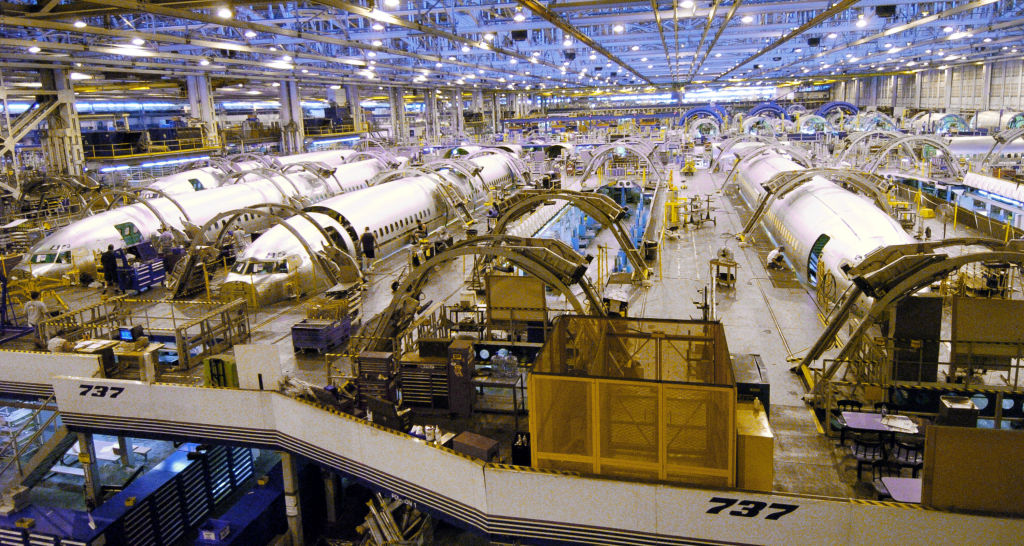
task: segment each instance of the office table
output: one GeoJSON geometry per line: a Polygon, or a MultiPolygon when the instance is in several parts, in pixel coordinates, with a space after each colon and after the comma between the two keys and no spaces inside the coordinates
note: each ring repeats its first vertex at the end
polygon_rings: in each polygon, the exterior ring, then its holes
{"type": "Polygon", "coordinates": [[[909,425],[906,427],[896,426],[896,423],[889,424],[883,421],[883,417],[880,413],[857,412],[843,411],[842,416],[848,429],[856,431],[867,432],[875,432],[898,433],[916,434],[918,430],[917,426],[908,418],[904,421],[903,416],[888,416],[893,421],[905,422],[909,425]]]}
{"type": "Polygon", "coordinates": [[[479,376],[472,377],[471,384],[476,387],[499,389],[510,389],[512,392],[512,413],[514,417],[515,431],[519,431],[518,422],[518,417],[521,410],[519,404],[523,405],[522,411],[525,411],[525,399],[523,381],[521,373],[511,377],[479,376]]]}

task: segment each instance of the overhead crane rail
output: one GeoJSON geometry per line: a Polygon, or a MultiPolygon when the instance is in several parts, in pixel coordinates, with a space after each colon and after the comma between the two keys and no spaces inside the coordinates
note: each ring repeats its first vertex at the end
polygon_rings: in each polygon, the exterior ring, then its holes
{"type": "Polygon", "coordinates": [[[600,295],[585,276],[587,267],[592,258],[581,256],[561,241],[549,239],[524,238],[505,235],[489,234],[466,239],[455,244],[422,263],[408,274],[395,290],[391,304],[367,326],[367,335],[360,336],[361,341],[358,351],[392,351],[396,338],[411,325],[420,308],[419,298],[435,267],[461,256],[476,255],[504,259],[559,291],[577,313],[604,316],[604,311],[600,295]],[[568,287],[573,284],[579,285],[590,308],[590,313],[568,287]]]}

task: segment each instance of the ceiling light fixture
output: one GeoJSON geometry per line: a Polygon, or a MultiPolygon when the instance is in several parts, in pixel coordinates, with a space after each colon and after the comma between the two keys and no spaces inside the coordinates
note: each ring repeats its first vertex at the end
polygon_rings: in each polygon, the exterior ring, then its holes
{"type": "Polygon", "coordinates": [[[27,49],[31,53],[39,53],[41,50],[42,49],[37,46],[33,46],[27,49]]]}
{"type": "Polygon", "coordinates": [[[526,17],[525,16],[522,12],[518,12],[514,15],[513,20],[516,22],[521,22],[525,21],[526,17]]]}
{"type": "Polygon", "coordinates": [[[384,0],[383,4],[384,4],[385,7],[391,8],[395,8],[399,6],[400,4],[400,0],[384,0]]]}
{"type": "Polygon", "coordinates": [[[494,34],[487,32],[489,33],[485,33],[483,37],[484,39],[485,40],[489,42],[494,40],[495,37],[494,34]]]}
{"type": "Polygon", "coordinates": [[[376,47],[378,47],[382,46],[382,41],[380,40],[373,40],[372,45],[376,47]]]}
{"type": "Polygon", "coordinates": [[[247,38],[254,38],[258,35],[255,31],[251,30],[247,30],[243,35],[247,38]]]}
{"type": "Polygon", "coordinates": [[[949,34],[947,33],[951,33],[954,31],[953,27],[949,26],[947,26],[943,28],[943,32],[949,34]]]}
{"type": "Polygon", "coordinates": [[[563,46],[566,47],[571,47],[572,45],[572,41],[570,37],[565,37],[563,42],[563,46]]]}
{"type": "Polygon", "coordinates": [[[210,63],[211,62],[207,59],[201,59],[198,63],[202,66],[208,66],[210,63]]]}
{"type": "Polygon", "coordinates": [[[217,16],[223,19],[227,19],[232,17],[233,15],[232,11],[226,7],[220,7],[217,12],[217,16]]]}
{"type": "Polygon", "coordinates": [[[624,26],[620,24],[617,24],[612,27],[613,32],[618,33],[622,33],[624,30],[624,26]]]}
{"type": "Polygon", "coordinates": [[[468,53],[469,52],[471,48],[467,45],[463,45],[460,50],[464,53],[468,53]]]}
{"type": "Polygon", "coordinates": [[[639,45],[633,45],[631,48],[632,51],[636,51],[640,49],[639,45]]]}
{"type": "Polygon", "coordinates": [[[145,44],[145,40],[140,38],[135,38],[131,40],[131,43],[136,46],[141,46],[145,44]]]}
{"type": "Polygon", "coordinates": [[[85,22],[80,20],[76,20],[72,25],[76,28],[83,28],[87,26],[85,22]]]}
{"type": "Polygon", "coordinates": [[[831,33],[829,34],[828,34],[827,38],[831,39],[835,39],[839,36],[835,33],[831,33]]]}
{"type": "Polygon", "coordinates": [[[385,27],[384,26],[383,24],[379,22],[375,22],[371,27],[373,30],[378,31],[383,31],[385,27]]]}
{"type": "Polygon", "coordinates": [[[750,15],[746,15],[741,18],[741,22],[745,24],[749,24],[753,22],[754,18],[750,15]]]}

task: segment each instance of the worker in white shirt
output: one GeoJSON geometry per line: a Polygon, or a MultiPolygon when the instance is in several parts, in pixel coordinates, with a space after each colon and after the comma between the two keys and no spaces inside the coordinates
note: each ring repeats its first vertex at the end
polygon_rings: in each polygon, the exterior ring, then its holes
{"type": "Polygon", "coordinates": [[[783,269],[783,265],[785,257],[784,254],[784,246],[779,246],[771,251],[766,258],[766,268],[771,269],[783,269]]]}
{"type": "Polygon", "coordinates": [[[48,312],[46,304],[40,298],[40,294],[37,290],[30,292],[30,300],[24,304],[24,311],[27,325],[32,327],[34,330],[35,343],[38,348],[43,346],[38,327],[40,322],[46,317],[48,312]]]}

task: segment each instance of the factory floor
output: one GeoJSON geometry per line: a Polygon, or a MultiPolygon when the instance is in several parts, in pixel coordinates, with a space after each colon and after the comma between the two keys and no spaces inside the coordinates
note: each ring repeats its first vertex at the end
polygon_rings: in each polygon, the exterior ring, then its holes
{"type": "MultiPolygon", "coordinates": [[[[709,262],[723,246],[731,249],[739,265],[735,289],[717,291],[715,314],[725,326],[730,353],[758,353],[765,364],[771,386],[771,424],[775,439],[775,490],[824,496],[873,498],[870,487],[856,481],[855,466],[844,450],[822,433],[821,425],[801,397],[807,392],[801,378],[790,371],[788,357],[801,355],[814,343],[822,329],[814,294],[801,284],[791,269],[766,271],[765,256],[776,245],[759,229],[742,244],[735,238],[751,211],[731,188],[722,189],[723,175],[699,171],[693,177],[683,177],[677,169],[673,174],[680,196],[711,196],[713,221],[675,230],[664,242],[661,263],[654,266],[654,279],[649,287],[635,287],[629,302],[629,315],[656,318],[688,319],[702,317],[700,291],[710,284],[709,262]]],[[[326,383],[328,366],[324,355],[291,352],[291,326],[305,318],[304,298],[259,308],[250,312],[251,343],[283,344],[282,354],[294,354],[294,360],[283,366],[294,376],[314,384],[326,383]]],[[[503,444],[502,459],[509,463],[513,416],[499,413],[485,413],[470,419],[424,416],[416,418],[419,424],[436,424],[447,430],[471,430],[499,440],[503,444]]],[[[407,272],[408,254],[403,250],[385,258],[373,268],[364,298],[364,317],[374,316],[391,302],[391,284],[407,272]]],[[[457,301],[472,261],[458,259],[434,270],[425,289],[425,301],[457,301]]],[[[81,502],[72,498],[80,486],[79,476],[49,475],[33,495],[47,497],[33,500],[77,507],[81,502]]],[[[60,292],[62,299],[73,308],[100,300],[100,289],[75,287],[60,292]]],[[[167,296],[161,287],[143,295],[147,302],[133,304],[139,314],[166,314],[167,303],[152,303],[167,296]]],[[[162,380],[199,384],[199,366],[187,371],[165,373],[162,380]]],[[[511,401],[505,392],[484,392],[483,397],[491,407],[508,408],[511,401]]],[[[4,345],[6,349],[33,349],[31,339],[23,338],[4,345]]],[[[609,256],[614,256],[616,243],[604,233],[592,243],[610,246],[609,256]]],[[[927,220],[933,234],[940,235],[945,227],[938,220],[927,220]]],[[[968,231],[945,226],[947,237],[971,235],[968,231]]],[[[146,465],[159,461],[159,449],[155,449],[146,465]]],[[[13,472],[7,471],[0,481],[10,483],[13,472]]],[[[526,417],[520,415],[519,429],[526,430],[526,417]]],[[[351,373],[342,363],[340,373],[351,373]]],[[[554,300],[552,306],[565,306],[554,300]]]]}

